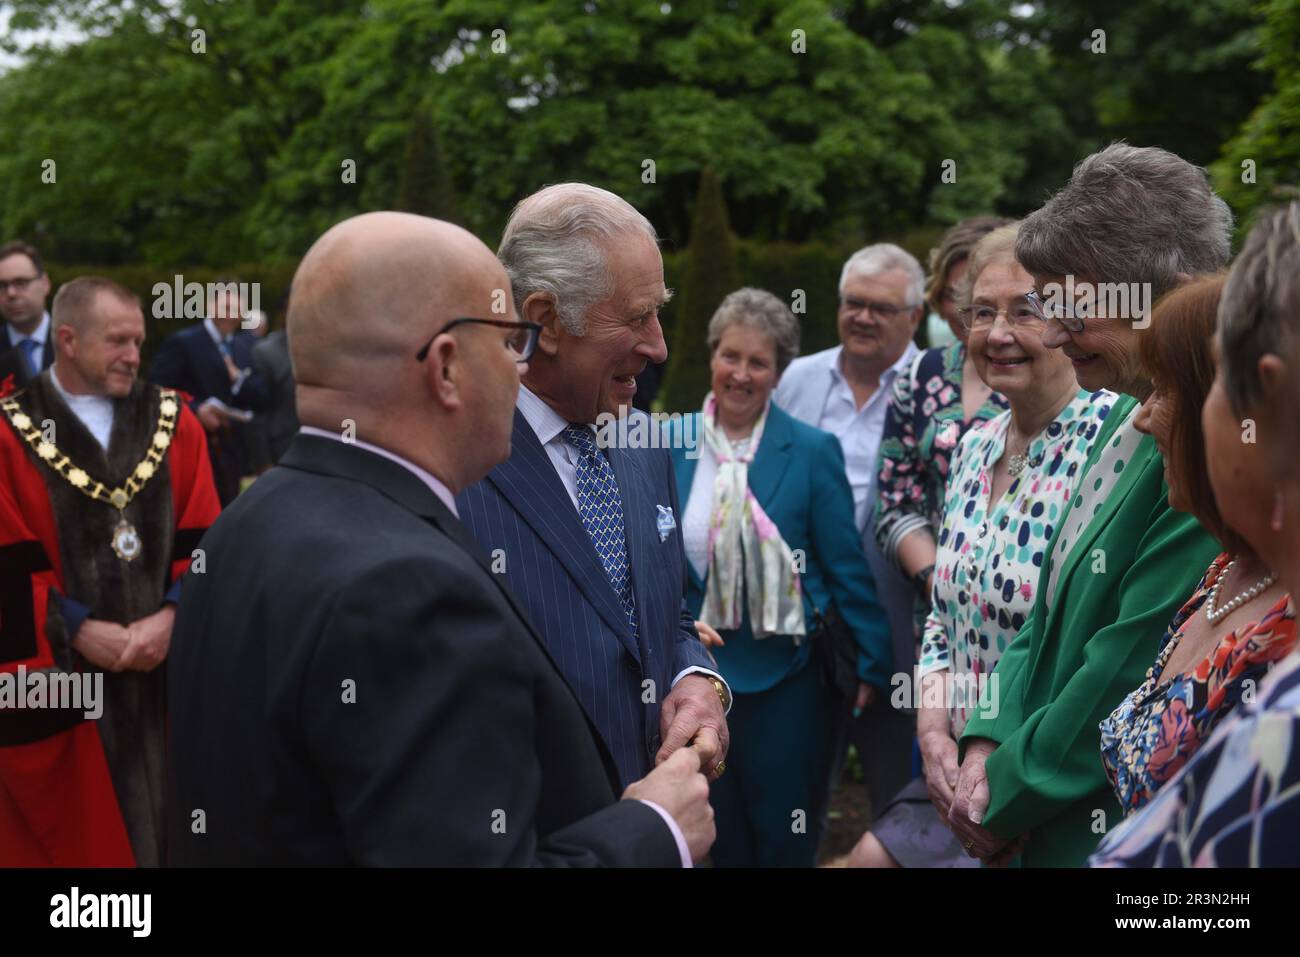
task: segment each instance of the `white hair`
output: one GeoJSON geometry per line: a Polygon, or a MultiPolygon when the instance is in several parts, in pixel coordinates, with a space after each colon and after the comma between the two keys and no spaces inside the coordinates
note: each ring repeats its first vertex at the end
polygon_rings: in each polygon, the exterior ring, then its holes
{"type": "Polygon", "coordinates": [[[838,288],[842,295],[846,283],[851,275],[875,276],[896,269],[902,270],[907,276],[907,309],[917,307],[923,302],[924,273],[917,259],[901,247],[891,243],[879,243],[864,247],[856,252],[844,263],[838,288]]]}
{"type": "Polygon", "coordinates": [[[641,234],[657,245],[658,237],[650,221],[622,198],[609,191],[581,183],[566,183],[548,186],[521,201],[511,213],[497,254],[510,276],[517,310],[521,310],[528,295],[539,292],[551,295],[564,327],[573,335],[584,335],[586,314],[593,305],[609,297],[614,291],[607,255],[608,244],[613,238],[641,234]]]}

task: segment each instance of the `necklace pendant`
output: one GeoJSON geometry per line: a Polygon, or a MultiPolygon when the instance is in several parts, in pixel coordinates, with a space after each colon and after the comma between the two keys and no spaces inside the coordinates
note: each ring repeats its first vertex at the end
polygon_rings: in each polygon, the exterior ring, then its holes
{"type": "Polygon", "coordinates": [[[111,543],[114,551],[122,560],[129,562],[138,557],[142,549],[142,543],[137,531],[129,522],[122,518],[114,530],[111,543]]]}

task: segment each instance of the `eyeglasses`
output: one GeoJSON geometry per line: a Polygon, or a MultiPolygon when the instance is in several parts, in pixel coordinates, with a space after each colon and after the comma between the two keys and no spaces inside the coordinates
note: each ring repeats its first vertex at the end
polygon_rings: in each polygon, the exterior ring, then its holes
{"type": "Polygon", "coordinates": [[[1056,296],[1044,300],[1035,289],[1025,294],[1025,299],[1041,320],[1045,321],[1053,319],[1057,321],[1068,331],[1077,334],[1084,330],[1084,320],[1092,315],[1092,311],[1089,300],[1085,299],[1075,303],[1060,302],[1056,296]]]}
{"type": "Polygon", "coordinates": [[[457,318],[447,323],[437,331],[416,355],[417,360],[422,362],[426,358],[434,340],[440,335],[459,325],[475,324],[515,330],[505,341],[506,348],[514,355],[516,362],[522,363],[528,361],[534,353],[542,326],[531,322],[518,322],[473,318],[457,318]]]}
{"type": "Polygon", "coordinates": [[[19,293],[25,292],[29,285],[38,279],[39,275],[37,276],[16,278],[8,281],[0,280],[0,295],[5,295],[10,288],[19,293]]]}
{"type": "Polygon", "coordinates": [[[998,314],[1005,314],[1009,324],[1018,327],[1030,327],[1041,326],[1044,321],[1037,308],[1029,302],[1027,294],[1000,309],[988,304],[975,304],[970,307],[957,310],[966,330],[989,327],[995,324],[998,314]]]}
{"type": "Polygon", "coordinates": [[[848,314],[855,314],[866,310],[880,319],[888,321],[894,319],[916,307],[901,307],[886,303],[864,301],[849,297],[840,297],[840,310],[848,314]]]}

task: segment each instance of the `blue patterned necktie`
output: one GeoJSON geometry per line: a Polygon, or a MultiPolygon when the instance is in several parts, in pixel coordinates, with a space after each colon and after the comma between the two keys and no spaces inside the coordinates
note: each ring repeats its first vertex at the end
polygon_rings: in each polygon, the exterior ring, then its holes
{"type": "Polygon", "coordinates": [[[564,440],[579,453],[576,471],[576,486],[579,514],[604,568],[606,574],[627,615],[633,634],[637,632],[637,613],[631,585],[625,538],[624,517],[615,474],[610,463],[597,447],[594,434],[585,425],[570,425],[563,430],[564,440]]]}
{"type": "Polygon", "coordinates": [[[41,370],[35,358],[35,350],[39,347],[40,343],[31,338],[26,338],[19,341],[19,346],[22,350],[32,376],[36,376],[40,374],[41,370]]]}

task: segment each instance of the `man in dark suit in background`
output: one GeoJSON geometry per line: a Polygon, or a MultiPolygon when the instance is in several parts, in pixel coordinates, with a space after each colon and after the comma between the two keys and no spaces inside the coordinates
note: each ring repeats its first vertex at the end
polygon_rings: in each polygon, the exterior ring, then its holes
{"type": "Polygon", "coordinates": [[[52,366],[56,351],[51,334],[51,321],[46,305],[51,286],[40,255],[36,248],[20,241],[11,241],[0,246],[0,316],[4,320],[0,327],[0,385],[9,380],[14,388],[22,388],[44,369],[52,366]]]}
{"type": "Polygon", "coordinates": [[[700,752],[706,771],[715,778],[725,770],[729,691],[701,643],[685,601],[685,557],[678,524],[682,516],[667,448],[599,447],[592,426],[625,414],[651,432],[644,413],[631,409],[638,373],[667,357],[658,311],[668,297],[654,228],[644,216],[615,194],[584,184],[562,184],[544,189],[522,201],[510,216],[498,255],[509,271],[519,316],[542,327],[537,351],[519,389],[511,457],[459,497],[463,516],[480,544],[492,553],[611,750],[624,783],[636,779],[690,741],[700,752]]]}
{"type": "MultiPolygon", "coordinates": [[[[263,410],[250,425],[250,456],[252,467],[259,473],[277,463],[285,453],[299,426],[296,409],[295,386],[286,329],[282,327],[269,332],[253,348],[253,367],[266,385],[267,401],[263,410]]],[[[286,292],[277,314],[283,316],[287,310],[288,296],[286,292]]]]}
{"type": "Polygon", "coordinates": [[[310,249],[295,278],[289,324],[303,429],[282,461],[225,511],[201,542],[207,569],[186,579],[169,664],[176,860],[181,865],[688,865],[707,851],[715,833],[698,751],[689,747],[625,790],[621,801],[612,762],[538,635],[457,517],[453,495],[508,455],[520,369],[536,343],[536,331],[491,307],[510,282],[490,251],[469,233],[449,224],[397,212],[359,215],[331,229],[310,249]]]}
{"type": "Polygon", "coordinates": [[[209,447],[218,494],[223,506],[229,504],[239,492],[241,479],[252,472],[241,413],[262,410],[268,397],[263,378],[253,370],[252,351],[257,338],[239,328],[245,309],[236,280],[224,279],[213,282],[208,316],[203,322],[176,332],[162,342],[151,364],[150,381],[189,394],[191,406],[208,432],[209,447]]]}

